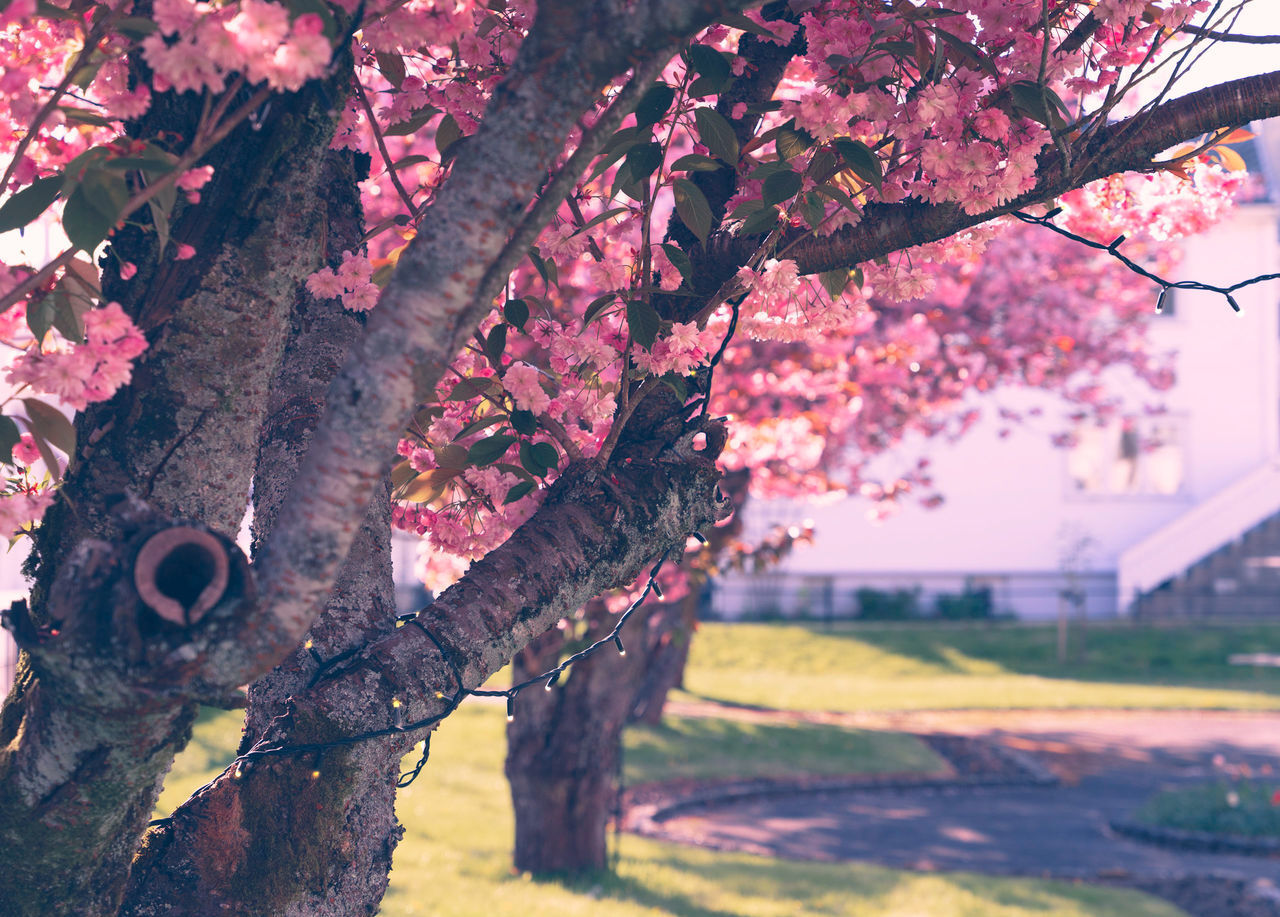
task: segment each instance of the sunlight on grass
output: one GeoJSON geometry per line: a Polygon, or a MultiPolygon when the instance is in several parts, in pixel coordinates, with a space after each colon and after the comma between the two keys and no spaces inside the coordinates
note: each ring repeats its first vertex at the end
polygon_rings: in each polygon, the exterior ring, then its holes
{"type": "Polygon", "coordinates": [[[707,718],[667,717],[660,727],[632,727],[625,737],[625,777],[629,784],[673,778],[774,777],[783,776],[891,773],[935,773],[948,770],[945,762],[913,735],[805,724],[766,725],[707,718]]]}
{"type": "Polygon", "coordinates": [[[441,917],[590,915],[594,917],[671,914],[693,917],[819,917],[824,914],[862,917],[1186,917],[1177,908],[1140,894],[1057,883],[952,874],[922,875],[859,864],[802,863],[702,850],[623,836],[617,872],[566,885],[510,873],[511,809],[501,771],[503,725],[501,710],[466,703],[442,728],[433,743],[432,762],[421,779],[401,796],[400,813],[406,828],[383,913],[391,917],[437,914],[441,917]]]}
{"type": "Polygon", "coordinates": [[[1231,667],[1226,660],[1231,653],[1273,651],[1280,646],[1280,627],[1184,628],[1091,627],[1083,660],[1057,663],[1056,636],[1052,627],[974,625],[969,627],[836,625],[833,629],[814,624],[712,624],[702,624],[692,646],[686,686],[693,695],[736,703],[803,710],[898,710],[979,707],[1112,707],[1280,709],[1280,671],[1231,667]]]}
{"type": "MultiPolygon", "coordinates": [[[[401,794],[397,810],[406,832],[397,850],[391,885],[381,913],[389,917],[651,917],[922,917],[1186,917],[1171,905],[1137,893],[1069,884],[957,874],[917,874],[858,864],[803,863],[708,851],[623,836],[617,871],[570,884],[537,880],[511,873],[510,852],[513,823],[507,786],[502,774],[505,722],[500,708],[470,701],[447,720],[432,743],[432,760],[418,781],[401,794]]],[[[197,727],[195,740],[174,766],[163,798],[169,806],[218,772],[239,739],[239,712],[206,711],[197,727]]]]}

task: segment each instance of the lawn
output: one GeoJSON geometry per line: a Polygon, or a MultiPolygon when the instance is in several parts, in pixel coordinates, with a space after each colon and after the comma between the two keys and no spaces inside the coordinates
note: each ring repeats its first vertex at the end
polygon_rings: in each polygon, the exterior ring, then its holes
{"type": "MultiPolygon", "coordinates": [[[[510,869],[511,807],[501,769],[504,723],[501,708],[469,701],[444,723],[432,744],[432,760],[420,779],[400,795],[399,814],[407,832],[396,853],[392,882],[382,913],[388,917],[431,915],[438,917],[636,917],[672,914],[684,917],[854,917],[1186,917],[1171,905],[1137,893],[1071,884],[959,874],[919,874],[857,864],[810,864],[707,851],[623,836],[616,872],[569,885],[513,874],[510,869]]],[[[915,755],[910,743],[895,739],[883,748],[867,737],[839,740],[824,726],[790,734],[736,724],[703,728],[679,721],[636,744],[628,779],[641,779],[659,772],[665,759],[708,752],[707,745],[724,738],[746,755],[779,756],[764,747],[787,738],[803,738],[818,766],[832,759],[811,749],[859,750],[863,761],[878,767],[915,755]]],[[[197,726],[196,737],[171,774],[162,802],[170,807],[211,776],[240,736],[237,714],[211,712],[197,726]]]]}
{"type": "Polygon", "coordinates": [[[1230,653],[1280,652],[1280,626],[1148,628],[1125,624],[1090,627],[1083,661],[1056,662],[1056,635],[1053,626],[908,624],[898,625],[790,623],[752,624],[705,623],[694,639],[685,685],[693,695],[733,703],[806,710],[890,710],[1011,707],[1114,707],[1280,709],[1280,670],[1228,666],[1230,653]]]}

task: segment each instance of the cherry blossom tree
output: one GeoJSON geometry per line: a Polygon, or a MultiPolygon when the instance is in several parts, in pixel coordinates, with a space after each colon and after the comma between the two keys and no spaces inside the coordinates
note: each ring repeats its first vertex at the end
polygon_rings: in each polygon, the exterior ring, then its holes
{"type": "MultiPolygon", "coordinates": [[[[316,2],[8,2],[0,12],[0,140],[5,150],[0,228],[66,239],[48,258],[3,266],[0,329],[12,352],[0,445],[8,476],[0,511],[8,532],[32,537],[32,594],[5,619],[25,652],[0,720],[0,894],[15,914],[368,914],[378,908],[398,835],[393,806],[402,756],[515,653],[591,599],[628,583],[727,513],[715,461],[760,468],[761,485],[821,488],[867,482],[830,477],[831,460],[884,427],[879,407],[910,425],[932,398],[903,375],[928,362],[957,393],[1012,375],[1060,389],[1093,352],[1087,334],[1035,309],[988,309],[978,257],[1012,212],[1098,237],[1114,251],[1158,212],[1184,231],[1220,207],[1233,179],[1210,161],[1231,128],[1280,112],[1280,74],[1264,74],[1171,100],[1167,87],[1197,47],[1229,31],[1240,2],[793,0],[753,9],[732,0],[316,2]],[[160,783],[201,704],[234,705],[250,683],[244,738],[235,764],[161,823],[148,822],[160,783]],[[456,578],[429,607],[402,619],[392,601],[388,541],[392,524],[427,536],[432,582],[456,578]],[[781,394],[813,403],[797,441],[746,386],[717,387],[753,359],[764,373],[833,387],[781,394]],[[250,501],[254,510],[252,563],[230,541],[250,501]],[[756,402],[723,420],[714,398],[756,402]],[[835,353],[855,354],[855,377],[829,364],[835,353]],[[853,421],[813,423],[841,403],[853,421]]],[[[1049,264],[1016,241],[1028,294],[1049,264]]]]}

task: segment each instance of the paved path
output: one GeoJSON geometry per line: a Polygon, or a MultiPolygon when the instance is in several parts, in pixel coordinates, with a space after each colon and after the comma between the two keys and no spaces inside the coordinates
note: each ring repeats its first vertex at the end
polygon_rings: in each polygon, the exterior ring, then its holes
{"type": "Polygon", "coordinates": [[[1127,818],[1146,797],[1158,789],[1224,775],[1226,767],[1248,765],[1254,773],[1273,768],[1280,786],[1280,714],[1173,712],[988,712],[856,717],[859,725],[980,736],[1032,754],[1063,778],[1057,787],[960,788],[943,790],[850,791],[817,795],[784,795],[697,810],[662,822],[662,830],[673,838],[791,858],[822,860],[860,859],[897,867],[968,870],[1004,874],[1083,876],[1218,873],[1280,881],[1280,859],[1175,851],[1114,836],[1106,827],[1108,821],[1127,818]]]}

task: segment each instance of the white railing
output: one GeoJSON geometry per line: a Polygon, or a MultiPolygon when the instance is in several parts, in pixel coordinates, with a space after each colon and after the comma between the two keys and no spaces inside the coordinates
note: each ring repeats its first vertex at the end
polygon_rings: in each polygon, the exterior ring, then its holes
{"type": "Polygon", "coordinates": [[[1123,614],[1141,594],[1152,589],[1280,511],[1280,457],[1276,457],[1251,472],[1123,552],[1119,557],[1117,573],[1120,609],[1123,614]]]}

